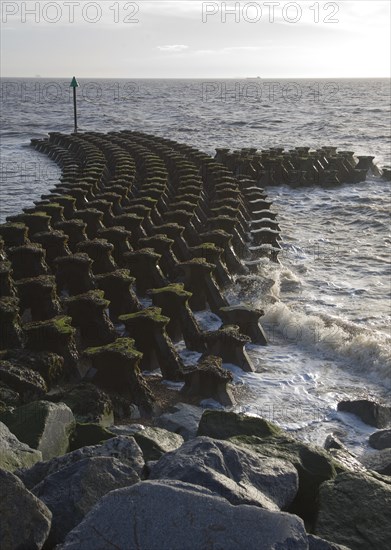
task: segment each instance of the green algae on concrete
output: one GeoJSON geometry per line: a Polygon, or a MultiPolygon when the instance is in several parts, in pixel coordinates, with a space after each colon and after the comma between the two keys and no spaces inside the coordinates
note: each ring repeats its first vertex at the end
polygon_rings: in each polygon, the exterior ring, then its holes
{"type": "Polygon", "coordinates": [[[13,363],[37,372],[41,375],[49,387],[50,387],[62,376],[64,367],[64,359],[57,354],[45,351],[41,352],[34,352],[30,350],[21,349],[19,350],[7,350],[2,354],[4,359],[13,363]]]}
{"type": "Polygon", "coordinates": [[[14,216],[7,217],[7,221],[24,223],[29,229],[29,234],[32,235],[35,233],[43,231],[50,231],[50,224],[51,216],[50,216],[44,212],[36,211],[28,214],[25,213],[14,216]]]}
{"type": "Polygon", "coordinates": [[[183,338],[188,349],[201,352],[205,351],[205,345],[202,337],[202,333],[194,316],[191,310],[188,302],[192,295],[192,293],[184,289],[183,283],[174,283],[165,287],[157,289],[152,289],[148,292],[152,297],[153,305],[162,309],[163,315],[168,316],[170,320],[166,327],[167,332],[171,339],[176,342],[183,338]]]}
{"type": "Polygon", "coordinates": [[[23,245],[28,243],[28,227],[24,223],[12,222],[8,222],[6,223],[0,224],[0,235],[3,239],[6,247],[8,248],[23,245]]]}
{"type": "Polygon", "coordinates": [[[110,320],[106,311],[110,303],[108,300],[104,299],[104,290],[91,290],[85,293],[70,297],[64,300],[65,305],[67,312],[72,318],[72,325],[80,328],[81,337],[84,345],[88,346],[92,346],[100,344],[107,344],[114,341],[117,335],[114,326],[110,320]]]}
{"type": "Polygon", "coordinates": [[[16,296],[16,292],[12,277],[12,266],[10,262],[6,260],[0,260],[0,298],[7,297],[12,297],[16,296]]]}
{"type": "Polygon", "coordinates": [[[86,253],[76,253],[68,256],[57,258],[55,262],[57,266],[56,275],[56,279],[59,289],[66,290],[72,295],[76,295],[84,293],[96,287],[95,284],[91,268],[93,261],[86,253]]]}
{"type": "Polygon", "coordinates": [[[39,243],[31,243],[23,245],[17,247],[13,247],[8,250],[8,254],[12,263],[13,273],[14,280],[38,276],[41,275],[45,275],[49,272],[49,268],[45,261],[46,252],[39,243]]]}
{"type": "Polygon", "coordinates": [[[43,398],[48,389],[45,381],[39,373],[33,370],[6,360],[0,360],[0,382],[4,383],[14,391],[18,393],[23,403],[25,403],[37,399],[43,398]]]}
{"type": "Polygon", "coordinates": [[[93,366],[97,371],[93,380],[97,385],[108,391],[114,391],[129,398],[134,403],[143,408],[147,414],[152,412],[154,399],[153,394],[141,374],[139,364],[143,354],[136,350],[134,346],[134,340],[130,338],[118,338],[115,342],[102,346],[89,348],[85,350],[84,355],[91,360],[93,366]]]}
{"type": "Polygon", "coordinates": [[[72,411],[77,421],[83,423],[91,423],[98,424],[104,427],[114,424],[114,417],[112,400],[108,394],[94,384],[86,382],[82,382],[76,386],[60,390],[50,394],[50,400],[56,402],[64,402],[72,411]]]}
{"type": "Polygon", "coordinates": [[[136,313],[120,316],[119,319],[124,323],[127,330],[130,335],[135,338],[137,348],[141,350],[143,354],[143,361],[142,363],[144,370],[153,370],[159,367],[165,379],[175,381],[183,379],[183,364],[165,328],[171,319],[161,314],[161,309],[157,307],[149,307],[136,313]]]}
{"type": "Polygon", "coordinates": [[[57,296],[56,289],[55,277],[50,275],[44,275],[20,280],[16,283],[20,300],[20,312],[30,308],[32,321],[40,321],[49,319],[59,314],[61,310],[60,304],[57,296]]]}
{"type": "Polygon", "coordinates": [[[26,324],[24,328],[27,337],[26,348],[35,351],[43,352],[44,351],[50,351],[64,357],[64,364],[65,368],[76,366],[78,359],[78,354],[74,337],[76,333],[76,329],[71,326],[71,317],[67,316],[58,316],[48,320],[26,324]]]}
{"type": "Polygon", "coordinates": [[[96,283],[99,288],[103,289],[105,297],[110,301],[109,310],[110,318],[116,322],[118,319],[119,315],[138,311],[142,309],[142,307],[136,295],[131,287],[135,282],[135,278],[131,276],[129,270],[124,269],[120,269],[109,273],[96,276],[96,283]]]}
{"type": "Polygon", "coordinates": [[[19,314],[19,307],[18,309],[19,300],[15,297],[5,297],[0,299],[0,324],[1,328],[0,335],[0,349],[17,348],[21,347],[23,340],[23,334],[21,326],[21,320],[19,314]]]}

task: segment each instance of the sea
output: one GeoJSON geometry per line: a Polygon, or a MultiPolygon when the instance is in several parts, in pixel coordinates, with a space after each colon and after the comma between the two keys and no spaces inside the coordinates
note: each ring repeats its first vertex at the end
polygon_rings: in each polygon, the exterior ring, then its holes
{"type": "MultiPolygon", "coordinates": [[[[249,353],[256,367],[256,373],[245,373],[232,365],[226,365],[233,373],[240,397],[236,410],[262,416],[278,424],[303,440],[322,446],[328,434],[336,434],[357,458],[370,452],[367,442],[369,434],[376,430],[350,414],[336,411],[338,402],[345,399],[367,398],[391,404],[391,280],[390,183],[370,174],[365,182],[328,188],[314,187],[293,188],[283,185],[266,188],[281,227],[282,247],[279,264],[263,259],[257,271],[237,282],[226,291],[231,303],[248,303],[265,310],[261,322],[269,342],[267,346],[249,345],[249,353]]],[[[390,79],[271,80],[249,78],[224,80],[102,80],[80,80],[77,92],[79,130],[105,132],[126,129],[142,131],[190,144],[212,155],[218,146],[232,149],[307,146],[314,148],[327,145],[375,156],[375,163],[380,167],[391,164],[390,107],[390,79]]],[[[61,172],[52,161],[29,147],[30,138],[42,138],[52,131],[73,132],[73,102],[69,79],[37,79],[1,79],[2,96],[0,221],[30,205],[58,181],[61,172]]],[[[220,326],[219,318],[207,311],[197,315],[203,327],[211,329],[220,326]]],[[[194,361],[196,356],[181,349],[186,362],[194,361]]]]}

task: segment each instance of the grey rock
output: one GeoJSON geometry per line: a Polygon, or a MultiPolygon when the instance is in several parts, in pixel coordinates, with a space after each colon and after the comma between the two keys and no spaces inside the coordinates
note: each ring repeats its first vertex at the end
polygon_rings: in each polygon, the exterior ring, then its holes
{"type": "Polygon", "coordinates": [[[137,432],[144,429],[145,428],[143,425],[139,424],[129,424],[125,425],[111,425],[109,428],[110,431],[116,435],[121,435],[132,436],[137,432]]]}
{"type": "Polygon", "coordinates": [[[335,449],[340,450],[345,450],[346,448],[337,436],[333,434],[329,434],[326,438],[324,445],[325,450],[335,449]]]}
{"type": "Polygon", "coordinates": [[[52,514],[45,504],[28,491],[18,477],[9,472],[0,469],[0,485],[1,489],[0,508],[0,548],[3,550],[12,550],[19,549],[38,550],[42,548],[47,538],[50,528],[52,514]]]}
{"type": "Polygon", "coordinates": [[[200,421],[197,435],[202,435],[217,439],[226,439],[237,436],[252,436],[263,437],[267,436],[278,435],[282,433],[281,429],[274,424],[262,418],[249,416],[241,413],[236,413],[229,411],[206,410],[203,413],[200,421]]]}
{"type": "Polygon", "coordinates": [[[333,543],[331,543],[314,535],[308,535],[309,550],[350,550],[348,547],[333,543]]]}
{"type": "Polygon", "coordinates": [[[315,534],[330,541],[340,544],[345,544],[355,550],[388,550],[391,537],[391,483],[387,483],[368,475],[360,473],[344,473],[339,475],[333,480],[321,484],[319,495],[319,509],[314,531],[315,534]]]}
{"type": "Polygon", "coordinates": [[[298,515],[310,524],[313,523],[316,511],[319,488],[323,482],[334,478],[337,472],[335,461],[324,449],[309,445],[286,435],[260,437],[252,436],[237,436],[229,440],[242,448],[248,449],[262,457],[273,457],[289,462],[296,468],[299,478],[299,487],[297,495],[289,511],[298,515]]]}
{"type": "Polygon", "coordinates": [[[138,474],[131,467],[124,464],[117,459],[110,457],[94,457],[81,460],[47,477],[31,491],[48,507],[52,514],[52,523],[48,541],[49,545],[59,544],[74,527],[79,524],[92,507],[99,501],[102,496],[115,489],[129,486],[140,481],[138,474]]]}
{"type": "Polygon", "coordinates": [[[391,429],[383,429],[385,430],[380,430],[373,433],[369,438],[369,442],[370,446],[376,449],[380,450],[388,448],[391,448],[391,429]]]}
{"type": "Polygon", "coordinates": [[[68,536],[58,550],[105,550],[112,548],[147,550],[203,550],[210,548],[216,550],[260,550],[283,549],[308,550],[308,541],[302,521],[296,516],[280,512],[273,512],[253,506],[233,506],[227,500],[217,496],[205,489],[189,484],[177,481],[144,481],[129,488],[119,489],[106,495],[68,536]]]}
{"type": "Polygon", "coordinates": [[[175,479],[202,486],[220,495],[235,505],[248,504],[259,506],[272,510],[287,509],[295,498],[298,488],[298,475],[296,469],[291,463],[273,458],[263,458],[247,449],[243,449],[229,442],[220,440],[214,440],[207,437],[198,437],[187,442],[177,450],[166,454],[156,463],[151,466],[149,479],[175,479]]]}
{"type": "Polygon", "coordinates": [[[324,445],[324,447],[333,458],[334,457],[336,470],[340,473],[344,471],[365,472],[366,470],[362,463],[358,460],[336,436],[331,434],[327,436],[324,445]]]}
{"type": "Polygon", "coordinates": [[[140,447],[143,453],[145,462],[157,460],[166,453],[178,449],[185,442],[181,435],[171,432],[162,428],[154,427],[147,427],[134,433],[134,438],[140,447]]]}
{"type": "Polygon", "coordinates": [[[391,448],[388,448],[370,453],[368,453],[361,458],[362,462],[367,469],[375,471],[383,475],[391,476],[391,448]]]}
{"type": "Polygon", "coordinates": [[[42,461],[42,454],[41,452],[31,448],[24,443],[20,442],[14,434],[12,434],[6,425],[0,422],[0,468],[12,472],[21,468],[28,468],[32,466],[37,462],[42,461]]]}
{"type": "Polygon", "coordinates": [[[200,419],[203,411],[198,407],[182,403],[178,403],[172,408],[172,412],[165,413],[156,419],[157,426],[179,434],[186,440],[187,440],[196,436],[200,419]]]}
{"type": "Polygon", "coordinates": [[[56,404],[46,401],[36,401],[0,415],[0,420],[4,422],[19,440],[42,452],[43,461],[51,458],[65,454],[69,447],[69,437],[75,424],[75,420],[71,410],[65,404],[61,403],[56,404]]]}
{"type": "Polygon", "coordinates": [[[32,488],[42,481],[44,478],[85,458],[103,456],[116,458],[126,465],[130,466],[140,475],[144,465],[144,461],[141,449],[132,437],[119,436],[108,440],[101,444],[92,446],[83,447],[65,455],[48,461],[39,463],[29,469],[18,470],[16,473],[22,480],[28,488],[32,488]]]}
{"type": "Polygon", "coordinates": [[[391,407],[386,405],[381,404],[365,399],[350,401],[342,401],[338,403],[338,411],[348,412],[356,415],[366,424],[379,428],[386,428],[391,422],[391,407]]]}

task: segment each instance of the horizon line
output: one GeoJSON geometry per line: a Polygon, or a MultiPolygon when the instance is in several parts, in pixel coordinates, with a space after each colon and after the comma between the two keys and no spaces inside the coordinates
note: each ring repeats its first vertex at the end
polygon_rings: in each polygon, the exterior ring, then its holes
{"type": "MultiPolygon", "coordinates": [[[[101,79],[110,80],[209,80],[235,80],[239,79],[244,80],[248,79],[251,80],[307,80],[311,79],[322,80],[330,79],[341,80],[379,79],[391,79],[391,75],[386,76],[310,76],[298,76],[294,77],[282,76],[266,76],[262,77],[258,76],[232,76],[226,77],[222,76],[194,77],[190,76],[186,77],[166,77],[156,76],[134,77],[128,77],[120,76],[116,77],[94,76],[77,76],[78,79],[92,79],[97,80],[101,79]]],[[[9,79],[13,78],[26,79],[72,79],[72,76],[44,76],[40,75],[28,76],[7,76],[1,75],[0,79],[9,79]]]]}

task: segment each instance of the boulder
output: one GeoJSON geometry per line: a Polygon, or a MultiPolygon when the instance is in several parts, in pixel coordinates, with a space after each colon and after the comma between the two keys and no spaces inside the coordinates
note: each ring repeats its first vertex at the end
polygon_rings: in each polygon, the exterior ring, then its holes
{"type": "Polygon", "coordinates": [[[249,450],[241,448],[227,441],[215,440],[205,437],[198,437],[185,443],[177,450],[167,453],[156,463],[151,468],[149,479],[174,479],[202,486],[220,495],[235,505],[248,504],[259,506],[270,510],[287,509],[293,501],[298,489],[298,478],[297,471],[291,463],[272,458],[261,457],[249,450]]]}
{"type": "Polygon", "coordinates": [[[314,535],[308,535],[309,550],[349,550],[349,548],[348,547],[333,543],[331,543],[314,535]]]}
{"type": "Polygon", "coordinates": [[[19,441],[15,435],[10,431],[6,425],[0,422],[0,468],[12,472],[21,468],[28,468],[32,466],[37,462],[42,461],[42,453],[19,441]]]}
{"type": "Polygon", "coordinates": [[[379,428],[386,428],[391,422],[391,407],[374,402],[366,399],[350,401],[342,401],[338,403],[338,411],[348,412],[356,415],[366,424],[379,428]]]}
{"type": "Polygon", "coordinates": [[[367,453],[360,459],[366,468],[374,471],[379,473],[383,475],[391,476],[391,448],[386,448],[388,449],[383,449],[376,452],[367,453]]]}
{"type": "Polygon", "coordinates": [[[1,489],[0,510],[1,525],[0,532],[0,547],[4,550],[26,549],[31,550],[40,550],[43,546],[46,540],[50,530],[52,514],[45,504],[28,491],[18,477],[9,472],[0,469],[0,485],[1,489]]]}
{"type": "Polygon", "coordinates": [[[116,435],[108,430],[99,424],[89,423],[76,423],[74,430],[70,439],[70,451],[71,451],[87,446],[95,445],[112,438],[116,435]]]}
{"type": "Polygon", "coordinates": [[[326,451],[320,448],[306,444],[287,435],[265,437],[243,436],[234,437],[230,441],[246,449],[249,449],[263,457],[276,458],[289,462],[296,468],[299,478],[299,487],[297,495],[289,509],[290,513],[294,513],[302,517],[310,526],[314,519],[319,489],[319,486],[325,481],[333,479],[336,475],[336,468],[332,457],[328,455],[326,451]]]}
{"type": "Polygon", "coordinates": [[[341,544],[345,544],[356,550],[388,550],[391,537],[391,524],[389,520],[391,516],[391,485],[367,475],[360,473],[341,473],[333,480],[327,481],[321,485],[319,495],[319,509],[314,530],[315,534],[328,540],[341,544]]]}
{"type": "Polygon", "coordinates": [[[76,450],[60,457],[57,457],[45,462],[40,462],[31,468],[18,470],[17,474],[28,488],[32,488],[38,484],[48,476],[85,458],[102,456],[116,458],[126,465],[130,466],[140,475],[144,465],[144,461],[141,449],[132,437],[120,436],[108,440],[101,444],[92,446],[87,446],[76,450]]]}
{"type": "Polygon", "coordinates": [[[79,524],[92,507],[99,501],[102,496],[115,489],[129,486],[141,480],[133,468],[112,457],[91,457],[79,461],[47,477],[31,490],[48,508],[52,514],[52,522],[47,544],[52,545],[59,544],[74,527],[79,524]]]}
{"type": "Polygon", "coordinates": [[[176,450],[183,444],[184,440],[182,436],[180,435],[164,429],[156,427],[146,427],[146,428],[135,431],[133,437],[142,450],[145,462],[150,461],[159,460],[165,453],[176,450]]]}
{"type": "Polygon", "coordinates": [[[301,520],[294,516],[279,512],[272,512],[253,506],[233,506],[225,499],[216,496],[208,490],[190,484],[177,481],[145,481],[128,488],[116,490],[105,496],[86,517],[68,536],[59,550],[105,550],[109,547],[118,548],[136,548],[140,550],[161,550],[165,548],[172,550],[204,550],[208,548],[235,550],[242,548],[248,550],[269,550],[273,548],[291,548],[297,550],[304,550],[308,548],[307,537],[301,520]]]}
{"type": "Polygon", "coordinates": [[[198,426],[202,414],[202,410],[201,408],[183,403],[176,403],[168,412],[163,414],[156,419],[156,425],[160,427],[181,435],[186,440],[195,437],[197,432],[198,426]]]}
{"type": "Polygon", "coordinates": [[[248,436],[256,436],[261,437],[277,435],[283,433],[278,427],[265,419],[232,412],[213,410],[206,410],[202,415],[199,425],[197,435],[202,435],[217,439],[227,439],[231,437],[243,435],[248,436]]]}
{"type": "Polygon", "coordinates": [[[71,410],[63,403],[56,404],[46,401],[35,401],[17,408],[11,412],[9,411],[0,415],[0,420],[6,424],[19,440],[42,452],[43,461],[51,458],[65,454],[68,450],[69,446],[69,437],[74,427],[74,417],[71,410]]]}
{"type": "Polygon", "coordinates": [[[374,448],[380,450],[388,448],[391,448],[391,429],[383,429],[385,430],[380,430],[373,433],[369,438],[369,445],[374,448]]]}
{"type": "Polygon", "coordinates": [[[329,434],[326,438],[324,445],[324,447],[333,458],[334,458],[335,462],[336,471],[339,473],[346,471],[366,472],[366,469],[363,465],[347,448],[339,439],[335,434],[329,434]]]}

